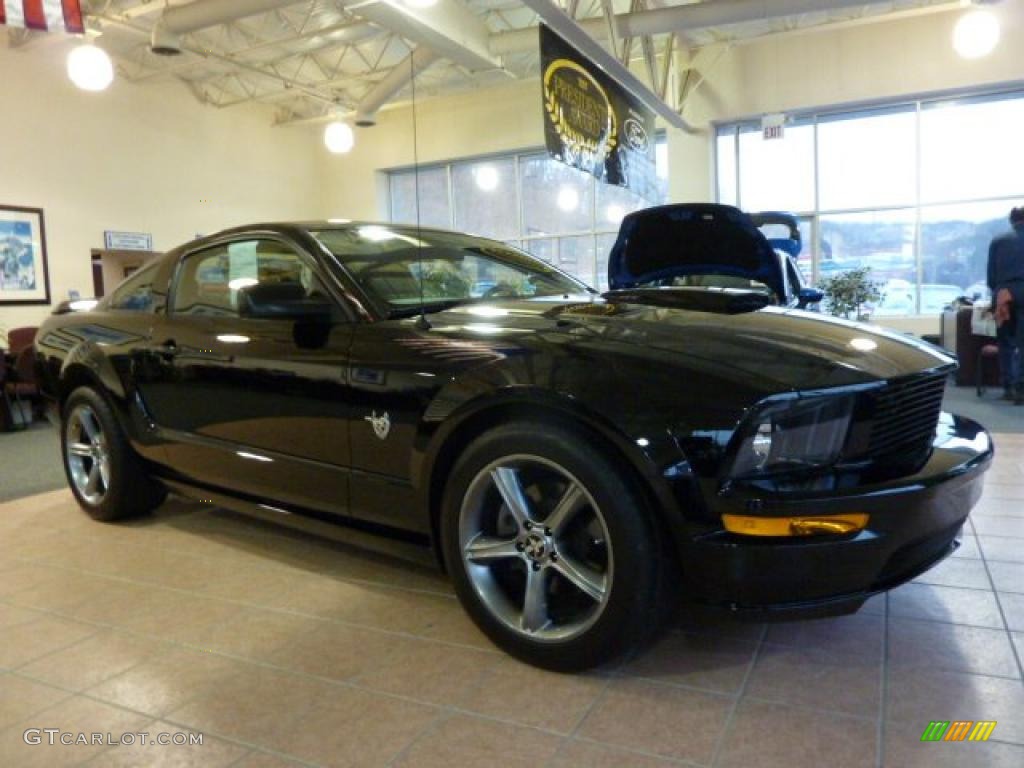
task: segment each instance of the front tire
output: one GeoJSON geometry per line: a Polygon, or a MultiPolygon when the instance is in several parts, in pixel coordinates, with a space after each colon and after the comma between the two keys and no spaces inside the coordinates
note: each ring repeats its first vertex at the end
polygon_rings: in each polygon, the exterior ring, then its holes
{"type": "Polygon", "coordinates": [[[88,387],[79,387],[67,398],[62,409],[61,441],[64,466],[69,485],[80,507],[95,520],[107,522],[145,514],[159,506],[166,496],[166,491],[150,477],[142,460],[135,454],[108,403],[99,393],[88,387]]]}
{"type": "Polygon", "coordinates": [[[560,426],[535,423],[506,425],[487,432],[471,444],[457,462],[445,490],[441,524],[445,560],[461,603],[480,628],[502,649],[530,664],[560,671],[577,671],[608,662],[636,648],[659,629],[665,612],[660,592],[662,560],[654,523],[633,481],[585,436],[560,426]]]}

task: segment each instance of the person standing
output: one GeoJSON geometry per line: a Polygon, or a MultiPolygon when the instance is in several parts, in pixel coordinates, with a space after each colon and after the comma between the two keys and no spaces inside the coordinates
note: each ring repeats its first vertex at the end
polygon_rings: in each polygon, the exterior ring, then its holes
{"type": "Polygon", "coordinates": [[[989,246],[988,269],[988,285],[992,295],[993,309],[1003,307],[997,314],[997,322],[1004,320],[998,326],[997,337],[1000,353],[1000,365],[1005,392],[1004,399],[1012,400],[1019,405],[1024,405],[1024,378],[1019,354],[1024,348],[1024,207],[1011,209],[1009,218],[1012,230],[994,238],[989,246]]]}

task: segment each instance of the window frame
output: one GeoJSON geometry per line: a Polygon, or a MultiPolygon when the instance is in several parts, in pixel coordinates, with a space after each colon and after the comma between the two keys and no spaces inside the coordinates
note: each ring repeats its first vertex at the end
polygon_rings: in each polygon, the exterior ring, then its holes
{"type": "MultiPolygon", "coordinates": [[[[814,125],[814,210],[791,211],[796,217],[810,221],[812,236],[801,257],[810,256],[810,273],[807,277],[809,287],[818,285],[821,279],[822,251],[822,219],[847,214],[882,214],[906,210],[913,211],[913,252],[915,277],[914,298],[914,311],[907,315],[886,315],[884,305],[877,314],[877,318],[932,318],[934,314],[923,314],[923,287],[927,270],[924,235],[929,210],[956,205],[1001,204],[1007,212],[1024,197],[1024,177],[1020,182],[1020,189],[1016,193],[938,201],[925,199],[922,188],[922,117],[928,110],[1004,101],[1024,101],[1024,90],[1018,84],[1011,87],[984,90],[968,89],[879,100],[798,110],[788,114],[789,119],[800,122],[812,121],[814,125]],[[899,111],[913,112],[915,124],[915,198],[906,204],[845,208],[823,208],[821,198],[821,171],[819,167],[820,138],[819,127],[824,123],[899,111]]],[[[719,174],[721,169],[719,139],[726,136],[732,139],[730,146],[735,154],[733,184],[736,190],[736,205],[746,210],[740,183],[742,161],[739,137],[740,131],[758,124],[755,117],[713,123],[711,139],[714,196],[717,201],[722,202],[723,184],[719,174]]]]}
{"type": "Polygon", "coordinates": [[[134,273],[123,280],[113,289],[105,305],[105,309],[116,312],[133,312],[139,314],[156,314],[158,307],[154,288],[159,278],[161,263],[161,259],[154,259],[151,263],[145,264],[134,273]],[[150,306],[146,309],[138,309],[113,306],[120,292],[133,282],[151,272],[153,276],[150,282],[150,306]]]}
{"type": "Polygon", "coordinates": [[[268,231],[252,231],[254,232],[237,233],[201,242],[182,252],[177,259],[169,279],[166,306],[166,317],[177,320],[189,319],[199,321],[254,321],[261,322],[274,321],[270,318],[244,318],[239,315],[197,315],[178,312],[175,306],[177,293],[183,274],[184,264],[189,259],[215,249],[228,247],[232,244],[263,240],[277,242],[296,254],[298,258],[306,264],[325,288],[332,305],[332,322],[351,322],[354,314],[346,302],[340,299],[333,283],[327,276],[317,260],[308,251],[293,240],[279,233],[268,231]]]}
{"type": "MultiPolygon", "coordinates": [[[[556,232],[537,234],[528,234],[525,225],[526,220],[522,173],[522,166],[526,160],[538,157],[557,163],[543,147],[527,147],[515,150],[454,158],[446,161],[414,166],[400,166],[383,170],[387,186],[387,200],[386,220],[397,226],[410,226],[416,223],[395,220],[394,179],[407,174],[441,170],[446,173],[449,217],[448,228],[459,232],[456,223],[455,169],[460,166],[512,160],[514,175],[514,197],[517,231],[513,237],[497,240],[527,253],[564,272],[557,262],[548,262],[533,253],[529,244],[539,240],[554,240],[556,249],[560,254],[563,241],[570,238],[590,237],[592,254],[589,265],[589,272],[567,273],[576,280],[595,290],[601,288],[602,276],[598,273],[599,255],[598,245],[600,237],[618,232],[619,224],[610,225],[598,211],[599,188],[603,182],[581,171],[576,171],[587,179],[590,197],[589,226],[580,230],[560,230],[556,232]]],[[[667,200],[667,178],[657,177],[659,189],[664,181],[665,197],[658,200],[643,200],[643,207],[664,204],[667,200]]],[[[662,130],[655,133],[656,145],[667,144],[667,133],[662,130]]],[[[476,233],[487,239],[493,239],[489,233],[476,233]]],[[[424,229],[433,228],[423,224],[424,229]]]]}

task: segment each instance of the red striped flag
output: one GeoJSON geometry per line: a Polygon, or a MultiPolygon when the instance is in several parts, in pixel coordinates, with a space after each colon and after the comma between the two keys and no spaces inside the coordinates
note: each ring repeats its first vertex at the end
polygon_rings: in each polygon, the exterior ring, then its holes
{"type": "Polygon", "coordinates": [[[84,34],[84,26],[80,0],[0,0],[0,24],[43,31],[63,31],[74,34],[84,34]]]}

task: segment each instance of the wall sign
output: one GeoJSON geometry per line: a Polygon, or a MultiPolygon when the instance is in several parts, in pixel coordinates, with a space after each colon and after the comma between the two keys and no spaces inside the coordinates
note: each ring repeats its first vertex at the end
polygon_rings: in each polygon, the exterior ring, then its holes
{"type": "Polygon", "coordinates": [[[148,233],[105,231],[104,236],[105,248],[108,250],[120,250],[153,251],[153,242],[152,235],[148,233]]]}
{"type": "Polygon", "coordinates": [[[785,114],[773,114],[762,117],[762,134],[764,140],[770,140],[783,139],[785,134],[785,126],[786,118],[785,114]]]}
{"type": "Polygon", "coordinates": [[[44,219],[42,209],[0,205],[0,305],[15,304],[49,304],[50,300],[44,219]]]}
{"type": "Polygon", "coordinates": [[[546,147],[552,157],[608,183],[626,187],[649,201],[657,198],[654,137],[654,115],[622,87],[549,28],[542,24],[539,28],[542,75],[542,92],[546,147]]]}

